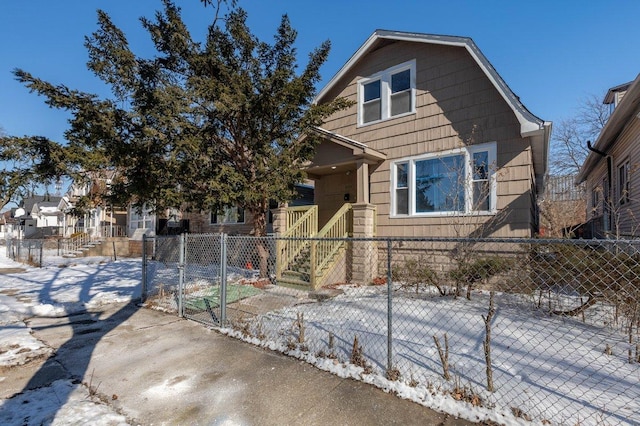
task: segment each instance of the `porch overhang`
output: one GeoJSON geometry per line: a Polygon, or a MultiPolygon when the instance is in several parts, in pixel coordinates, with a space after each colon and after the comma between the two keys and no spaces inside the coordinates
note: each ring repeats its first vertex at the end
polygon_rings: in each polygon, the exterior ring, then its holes
{"type": "Polygon", "coordinates": [[[313,129],[315,136],[320,136],[322,140],[316,149],[316,153],[311,161],[303,166],[310,178],[336,173],[343,172],[357,168],[359,164],[367,164],[376,167],[387,159],[386,154],[373,149],[362,143],[319,127],[313,129]]]}

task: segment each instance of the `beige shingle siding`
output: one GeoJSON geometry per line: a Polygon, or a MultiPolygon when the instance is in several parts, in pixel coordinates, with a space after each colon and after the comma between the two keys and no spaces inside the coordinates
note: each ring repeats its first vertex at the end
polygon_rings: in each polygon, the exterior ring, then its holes
{"type": "Polygon", "coordinates": [[[456,148],[469,144],[497,141],[498,181],[498,207],[506,207],[510,210],[507,224],[493,235],[527,237],[532,235],[535,207],[533,203],[532,160],[529,140],[520,137],[520,125],[510,108],[465,48],[405,42],[395,42],[368,55],[347,74],[343,83],[337,84],[330,96],[344,96],[357,102],[357,80],[411,60],[416,60],[416,113],[370,125],[357,127],[357,105],[336,113],[322,127],[363,143],[386,154],[388,158],[371,176],[371,202],[378,206],[378,236],[452,236],[456,233],[450,217],[390,218],[390,165],[395,159],[456,148]]]}
{"type": "Polygon", "coordinates": [[[356,200],[356,173],[351,173],[348,175],[342,174],[328,175],[324,176],[316,183],[314,196],[318,207],[318,227],[322,228],[329,220],[342,206],[345,202],[344,198],[345,194],[349,194],[350,198],[348,202],[354,203],[356,200]]]}
{"type": "Polygon", "coordinates": [[[620,226],[620,232],[624,235],[636,235],[640,234],[640,186],[640,138],[640,120],[634,117],[624,129],[618,138],[615,147],[610,151],[613,158],[613,196],[616,204],[614,215],[616,215],[620,226]],[[619,183],[618,176],[618,169],[621,164],[628,161],[630,166],[629,175],[629,201],[622,205],[618,205],[618,187],[619,183]]]}

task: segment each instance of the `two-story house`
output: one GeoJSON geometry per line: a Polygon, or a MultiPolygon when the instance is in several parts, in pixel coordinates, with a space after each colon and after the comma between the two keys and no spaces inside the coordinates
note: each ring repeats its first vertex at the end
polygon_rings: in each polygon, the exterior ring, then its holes
{"type": "MultiPolygon", "coordinates": [[[[320,104],[340,96],[353,101],[353,106],[331,116],[314,132],[322,138],[313,160],[307,167],[308,176],[315,182],[315,213],[307,214],[289,209],[286,220],[277,221],[276,231],[283,235],[299,235],[293,228],[303,227],[316,236],[460,237],[464,236],[529,238],[538,230],[537,195],[542,189],[547,168],[551,123],[538,118],[525,107],[470,38],[379,30],[374,32],[318,94],[315,102],[320,104]]],[[[296,249],[290,248],[289,259],[296,249]]]]}

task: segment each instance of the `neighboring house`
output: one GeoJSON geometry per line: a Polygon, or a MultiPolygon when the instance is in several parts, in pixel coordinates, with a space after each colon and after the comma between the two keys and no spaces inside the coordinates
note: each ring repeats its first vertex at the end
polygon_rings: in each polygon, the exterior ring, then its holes
{"type": "Polygon", "coordinates": [[[136,240],[141,240],[143,235],[151,236],[156,235],[157,229],[156,225],[157,221],[156,216],[153,211],[145,206],[141,208],[136,208],[129,205],[127,219],[127,236],[136,240]]]}
{"type": "Polygon", "coordinates": [[[12,209],[2,213],[0,217],[0,239],[15,238],[21,238],[21,229],[19,225],[19,221],[15,217],[15,213],[18,208],[10,208],[12,209]]]}
{"type": "Polygon", "coordinates": [[[628,82],[609,89],[606,94],[602,104],[609,105],[609,113],[611,114],[615,109],[621,101],[629,88],[633,82],[628,82]]]}
{"type": "Polygon", "coordinates": [[[128,209],[110,205],[100,201],[100,194],[107,192],[113,178],[114,172],[105,171],[98,173],[90,173],[85,181],[72,183],[60,202],[60,210],[64,212],[64,235],[68,237],[76,233],[87,233],[93,238],[120,237],[127,236],[128,209]],[[85,201],[83,210],[80,214],[77,209],[82,200],[85,201]]]}
{"type": "Polygon", "coordinates": [[[594,144],[589,146],[590,152],[577,177],[576,184],[586,183],[587,203],[587,216],[588,222],[585,228],[585,237],[591,238],[626,237],[638,237],[640,228],[640,198],[637,194],[640,190],[640,176],[637,169],[640,163],[640,91],[640,74],[634,81],[610,89],[603,103],[613,105],[613,110],[608,120],[594,144]]]}
{"type": "Polygon", "coordinates": [[[25,198],[21,201],[20,206],[14,213],[17,222],[21,229],[22,236],[25,238],[42,238],[62,235],[63,214],[58,208],[61,197],[46,194],[41,196],[33,196],[25,198]]]}
{"type": "MultiPolygon", "coordinates": [[[[307,169],[309,178],[314,179],[317,222],[307,229],[316,229],[319,236],[343,236],[329,229],[343,222],[354,224],[346,234],[358,237],[382,236],[397,237],[454,237],[458,236],[531,237],[538,231],[537,196],[542,191],[546,170],[551,123],[538,118],[526,109],[470,38],[378,30],[374,32],[319,93],[315,101],[318,105],[341,96],[353,102],[353,106],[330,116],[316,133],[321,139],[315,157],[307,169]]],[[[300,224],[300,214],[289,210],[286,219],[277,220],[277,231],[287,236],[294,224],[300,224]]],[[[353,280],[369,282],[371,275],[356,276],[354,271],[353,280]]],[[[283,259],[278,274],[289,267],[283,259]]],[[[296,248],[289,248],[289,258],[295,257],[296,248]]],[[[323,285],[312,277],[312,286],[323,285]]]]}
{"type": "MultiPolygon", "coordinates": [[[[221,212],[191,213],[183,213],[180,217],[182,226],[187,228],[188,231],[195,233],[226,233],[232,235],[250,235],[253,229],[253,218],[250,212],[244,211],[241,207],[225,207],[221,212]]],[[[314,201],[314,188],[312,184],[298,184],[296,186],[297,196],[287,204],[291,207],[313,205],[314,201]]],[[[273,233],[273,218],[270,211],[267,220],[267,233],[273,233]]],[[[276,203],[272,201],[270,204],[270,209],[274,209],[278,207],[276,203]]],[[[164,219],[160,219],[160,223],[166,222],[170,224],[170,220],[164,219]]]]}

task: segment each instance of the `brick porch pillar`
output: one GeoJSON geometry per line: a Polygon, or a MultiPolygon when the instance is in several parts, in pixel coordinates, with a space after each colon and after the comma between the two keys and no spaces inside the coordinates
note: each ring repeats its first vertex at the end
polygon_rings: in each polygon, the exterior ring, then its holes
{"type": "MultiPolygon", "coordinates": [[[[365,285],[369,285],[377,275],[378,265],[378,254],[377,243],[374,241],[354,241],[351,248],[352,266],[352,282],[365,285]]],[[[352,205],[353,215],[353,238],[370,238],[375,236],[375,224],[376,206],[368,203],[357,203],[352,205]]]]}

